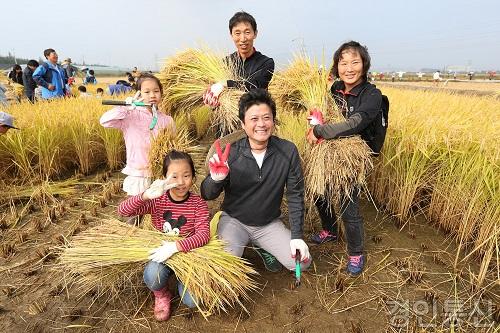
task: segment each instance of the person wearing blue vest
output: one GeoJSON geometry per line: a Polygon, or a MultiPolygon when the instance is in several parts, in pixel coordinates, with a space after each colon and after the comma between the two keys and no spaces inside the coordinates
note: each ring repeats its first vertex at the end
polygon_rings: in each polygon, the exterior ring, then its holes
{"type": "Polygon", "coordinates": [[[50,99],[60,97],[64,97],[66,94],[66,90],[65,86],[67,82],[65,70],[57,63],[58,59],[58,55],[54,49],[49,48],[49,49],[44,50],[44,55],[46,60],[42,65],[37,68],[33,74],[33,79],[38,85],[42,87],[42,99],[50,99]]]}

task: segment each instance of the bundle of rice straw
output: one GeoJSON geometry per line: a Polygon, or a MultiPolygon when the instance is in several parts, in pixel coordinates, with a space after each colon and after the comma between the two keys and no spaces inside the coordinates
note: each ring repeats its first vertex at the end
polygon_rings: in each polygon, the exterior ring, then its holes
{"type": "MultiPolygon", "coordinates": [[[[86,292],[100,288],[116,289],[122,283],[143,270],[144,264],[148,262],[149,251],[161,245],[163,240],[175,241],[180,237],[170,237],[158,231],[151,231],[137,228],[115,220],[103,220],[101,225],[88,229],[73,237],[70,243],[63,247],[58,268],[63,269],[79,286],[80,290],[86,292]]],[[[238,304],[246,311],[243,301],[251,301],[248,292],[257,289],[257,283],[253,280],[252,275],[257,274],[244,259],[232,255],[223,250],[223,243],[214,236],[210,239],[209,244],[186,253],[179,252],[168,259],[167,263],[197,302],[197,307],[205,317],[213,313],[227,312],[228,308],[238,304]]]]}
{"type": "Polygon", "coordinates": [[[159,134],[152,140],[149,155],[150,167],[154,178],[160,178],[162,175],[162,169],[164,157],[172,150],[176,150],[189,153],[195,162],[195,165],[199,165],[203,159],[202,152],[202,148],[199,146],[194,144],[194,140],[190,138],[188,129],[184,127],[179,127],[174,131],[168,127],[159,132],[159,134]]]}
{"type": "MultiPolygon", "coordinates": [[[[180,112],[186,112],[191,113],[203,104],[202,97],[209,86],[217,82],[223,82],[230,80],[243,81],[238,75],[232,63],[224,61],[223,57],[211,51],[207,48],[202,49],[188,49],[178,53],[172,57],[167,59],[164,66],[158,75],[165,89],[162,102],[162,108],[172,110],[173,113],[180,112]]],[[[239,97],[245,92],[237,89],[230,88],[224,90],[219,97],[220,104],[212,113],[211,122],[212,126],[217,127],[223,135],[232,132],[239,127],[238,108],[239,97]]]]}
{"type": "Polygon", "coordinates": [[[296,112],[300,112],[307,111],[313,108],[319,108],[332,105],[332,100],[327,88],[327,79],[328,73],[319,70],[317,65],[304,56],[297,55],[290,65],[284,71],[275,72],[269,87],[269,91],[278,105],[283,109],[296,112]]]}
{"type": "Polygon", "coordinates": [[[333,140],[327,140],[313,146],[304,143],[307,126],[307,111],[318,107],[322,112],[326,123],[338,122],[345,120],[328,90],[328,72],[319,70],[317,65],[306,58],[298,56],[285,71],[275,73],[271,84],[270,91],[281,107],[289,112],[295,113],[299,112],[306,126],[302,127],[298,124],[295,116],[288,117],[295,123],[289,126],[283,124],[287,121],[287,117],[281,117],[279,135],[296,143],[303,155],[306,192],[306,201],[312,205],[318,196],[325,196],[330,204],[338,203],[343,196],[349,196],[354,186],[365,186],[367,172],[372,168],[371,151],[364,141],[358,136],[333,140]],[[302,139],[297,135],[297,131],[303,133],[302,139]]]}

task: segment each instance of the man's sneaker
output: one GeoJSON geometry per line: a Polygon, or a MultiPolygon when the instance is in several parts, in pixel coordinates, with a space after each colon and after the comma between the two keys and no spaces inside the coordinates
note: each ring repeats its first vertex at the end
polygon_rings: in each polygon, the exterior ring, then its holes
{"type": "Polygon", "coordinates": [[[268,271],[274,272],[278,272],[282,270],[283,266],[282,265],[273,255],[262,249],[257,247],[252,248],[257,252],[262,259],[265,267],[268,271]]]}
{"type": "Polygon", "coordinates": [[[317,244],[320,244],[331,241],[336,241],[337,239],[337,235],[334,234],[329,231],[325,230],[321,230],[318,234],[315,234],[311,236],[311,241],[317,244]]]}
{"type": "Polygon", "coordinates": [[[357,276],[362,273],[364,266],[364,255],[360,255],[356,256],[348,256],[347,272],[352,276],[357,276]]]}

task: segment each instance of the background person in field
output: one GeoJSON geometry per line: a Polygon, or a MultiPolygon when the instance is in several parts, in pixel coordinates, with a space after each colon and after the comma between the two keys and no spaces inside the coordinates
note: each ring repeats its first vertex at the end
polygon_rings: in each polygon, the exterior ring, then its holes
{"type": "Polygon", "coordinates": [[[77,68],[76,67],[72,65],[72,61],[71,58],[68,58],[63,61],[62,66],[64,69],[66,73],[66,77],[68,78],[68,81],[71,77],[71,81],[74,81],[74,77],[75,77],[77,72],[77,68]]]}
{"type": "MultiPolygon", "coordinates": [[[[382,94],[374,85],[368,82],[367,75],[370,65],[370,58],[367,48],[354,41],[350,41],[341,45],[334,55],[334,64],[333,71],[334,77],[341,80],[336,81],[331,88],[331,93],[346,119],[344,123],[324,124],[322,113],[318,111],[312,111],[309,117],[310,125],[315,126],[308,132],[307,139],[310,144],[317,144],[319,139],[331,140],[359,134],[373,151],[373,137],[375,122],[382,121],[382,94]]],[[[359,204],[360,188],[354,188],[350,194],[350,198],[346,196],[340,201],[340,212],[345,226],[348,252],[348,260],[347,271],[352,275],[357,275],[361,273],[364,267],[364,237],[363,220],[360,213],[359,204]]],[[[316,202],[323,229],[320,233],[312,236],[311,240],[319,244],[337,239],[338,231],[336,214],[321,197],[316,202]]]]}
{"type": "Polygon", "coordinates": [[[15,127],[13,123],[13,117],[9,114],[5,112],[1,112],[0,110],[0,135],[6,134],[9,129],[20,129],[16,127],[15,127]]]}
{"type": "Polygon", "coordinates": [[[79,98],[86,98],[91,97],[91,94],[87,93],[87,90],[85,86],[82,85],[78,87],[79,94],[79,98]]]}
{"type": "Polygon", "coordinates": [[[24,88],[25,96],[27,97],[29,101],[34,102],[35,100],[35,90],[37,86],[36,83],[33,79],[33,74],[39,65],[39,63],[35,60],[29,60],[22,74],[24,88]]]}
{"type": "Polygon", "coordinates": [[[435,73],[434,71],[433,78],[434,85],[436,85],[436,87],[439,83],[441,79],[440,75],[440,71],[436,71],[435,73]]]}
{"type": "Polygon", "coordinates": [[[33,74],[33,79],[41,89],[41,97],[44,99],[50,99],[60,97],[64,97],[66,94],[66,89],[67,79],[65,70],[57,63],[58,59],[58,55],[54,49],[49,48],[49,49],[44,50],[44,54],[46,61],[35,70],[33,74]]]}
{"type": "MultiPolygon", "coordinates": [[[[127,216],[151,214],[153,224],[155,228],[170,235],[180,235],[186,237],[178,241],[164,241],[163,245],[152,251],[149,259],[151,260],[146,266],[144,272],[144,281],[149,289],[154,293],[155,299],[154,315],[157,320],[167,320],[170,316],[170,304],[172,296],[168,288],[168,279],[174,273],[168,266],[168,259],[180,251],[187,252],[204,245],[208,243],[210,236],[209,224],[208,220],[209,214],[207,203],[199,196],[190,191],[195,179],[195,170],[193,161],[189,154],[173,150],[166,155],[163,162],[163,176],[167,179],[158,179],[144,192],[129,198],[119,205],[119,214],[127,216]]],[[[182,302],[190,308],[196,307],[195,301],[182,283],[178,281],[178,291],[182,298],[182,302]]]]}
{"type": "Polygon", "coordinates": [[[92,69],[88,71],[86,76],[84,82],[85,85],[90,84],[97,84],[97,78],[96,80],[94,69],[93,71],[92,69]]]}
{"type": "Polygon", "coordinates": [[[229,31],[232,39],[236,47],[237,51],[226,57],[226,61],[234,65],[239,76],[243,78],[244,82],[239,82],[231,80],[215,83],[209,87],[203,97],[203,101],[207,105],[214,107],[218,106],[218,97],[226,87],[236,87],[240,89],[249,91],[256,88],[260,88],[267,89],[273,75],[275,63],[273,59],[264,55],[255,49],[254,42],[257,37],[257,24],[253,16],[245,12],[238,12],[233,15],[229,22],[229,31]]]}
{"type": "Polygon", "coordinates": [[[12,69],[8,75],[8,77],[12,82],[23,85],[22,74],[22,69],[20,65],[16,64],[15,64],[12,69]]]}
{"type": "MultiPolygon", "coordinates": [[[[112,109],[101,116],[100,121],[102,126],[110,128],[118,128],[123,132],[126,149],[126,166],[121,172],[128,176],[124,179],[123,189],[130,197],[142,193],[148,188],[151,183],[151,173],[148,156],[150,149],[152,137],[156,137],[161,130],[169,126],[174,130],[174,122],[171,117],[162,112],[155,112],[157,106],[161,101],[162,91],[162,86],[159,80],[155,76],[148,74],[143,74],[137,81],[137,92],[134,98],[128,97],[129,101],[140,101],[153,104],[153,107],[120,106],[112,109]]],[[[128,223],[137,223],[136,219],[132,218],[128,223]]]]}
{"type": "Polygon", "coordinates": [[[95,97],[98,98],[102,98],[104,93],[104,90],[102,88],[98,88],[96,89],[96,93],[95,97]]]}
{"type": "Polygon", "coordinates": [[[260,248],[266,251],[264,255],[260,253],[268,270],[277,271],[283,266],[290,270],[295,268],[295,253],[299,250],[302,269],[308,268],[311,262],[308,246],[303,240],[304,206],[304,180],[297,147],[291,142],[272,135],[275,127],[276,106],[269,93],[262,89],[254,89],[244,94],[239,101],[239,117],[246,136],[226,147],[223,154],[216,140],[217,153],[210,158],[210,173],[201,183],[201,196],[207,200],[214,200],[224,191],[224,198],[217,231],[218,237],[227,243],[226,249],[229,253],[241,257],[247,244],[251,242],[260,248]],[[280,208],[285,188],[287,197],[289,222],[291,230],[286,228],[280,218],[281,213],[280,208]]]}

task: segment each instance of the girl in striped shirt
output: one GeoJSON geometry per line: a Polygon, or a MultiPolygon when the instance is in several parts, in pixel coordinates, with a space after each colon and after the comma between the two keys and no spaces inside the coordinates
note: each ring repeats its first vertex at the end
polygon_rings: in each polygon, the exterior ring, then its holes
{"type": "MultiPolygon", "coordinates": [[[[199,196],[190,192],[195,176],[194,164],[189,154],[173,150],[165,156],[163,164],[163,175],[167,179],[158,179],[143,193],[128,198],[119,205],[119,214],[127,216],[151,214],[153,225],[159,230],[171,235],[182,235],[184,239],[176,241],[164,241],[163,245],[151,251],[150,261],[146,266],[144,272],[144,281],[155,297],[154,315],[156,319],[161,321],[166,320],[170,317],[170,304],[172,295],[168,289],[168,278],[173,272],[168,266],[168,259],[178,251],[187,252],[195,248],[200,247],[208,243],[210,235],[208,218],[209,214],[207,203],[199,196]]],[[[178,289],[184,304],[191,308],[196,306],[195,301],[179,280],[178,289]]]]}

